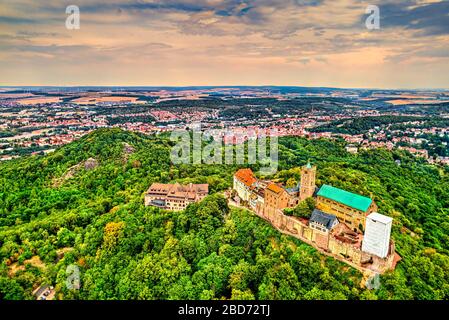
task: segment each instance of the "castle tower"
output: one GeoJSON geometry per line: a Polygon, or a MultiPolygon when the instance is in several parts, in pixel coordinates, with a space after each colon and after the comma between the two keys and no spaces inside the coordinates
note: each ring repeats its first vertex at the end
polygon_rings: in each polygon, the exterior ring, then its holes
{"type": "Polygon", "coordinates": [[[316,185],[315,186],[316,172],[316,166],[312,166],[308,161],[307,165],[303,166],[301,170],[300,192],[300,199],[298,200],[302,201],[306,199],[307,198],[312,197],[315,191],[316,185]]]}

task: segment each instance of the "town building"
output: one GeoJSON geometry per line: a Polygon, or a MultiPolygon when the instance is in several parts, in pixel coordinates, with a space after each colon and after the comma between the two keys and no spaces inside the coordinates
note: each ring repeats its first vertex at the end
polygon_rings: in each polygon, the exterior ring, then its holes
{"type": "Polygon", "coordinates": [[[379,257],[384,258],[389,254],[390,242],[390,238],[392,222],[392,218],[378,213],[374,212],[367,217],[366,222],[365,232],[362,244],[362,251],[373,254],[379,257]]]}
{"type": "Polygon", "coordinates": [[[323,185],[318,191],[316,200],[317,202],[317,208],[327,213],[336,215],[340,222],[344,222],[349,227],[353,230],[363,232],[365,224],[366,216],[371,213],[377,211],[377,206],[372,199],[327,185],[323,185]]]}
{"type": "Polygon", "coordinates": [[[194,184],[182,185],[178,183],[172,184],[153,183],[146,192],[145,197],[145,206],[153,206],[168,210],[177,211],[183,210],[191,203],[199,202],[208,195],[208,184],[194,184]]]}

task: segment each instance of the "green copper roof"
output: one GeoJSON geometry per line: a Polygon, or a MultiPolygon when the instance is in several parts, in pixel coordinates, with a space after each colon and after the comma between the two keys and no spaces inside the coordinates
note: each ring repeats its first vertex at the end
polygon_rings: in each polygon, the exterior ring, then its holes
{"type": "Polygon", "coordinates": [[[312,167],[310,163],[311,162],[308,162],[306,167],[307,169],[311,169],[312,167]]]}
{"type": "Polygon", "coordinates": [[[328,185],[323,185],[320,189],[317,195],[333,200],[353,208],[365,212],[367,211],[372,202],[371,199],[363,196],[339,189],[328,185]]]}

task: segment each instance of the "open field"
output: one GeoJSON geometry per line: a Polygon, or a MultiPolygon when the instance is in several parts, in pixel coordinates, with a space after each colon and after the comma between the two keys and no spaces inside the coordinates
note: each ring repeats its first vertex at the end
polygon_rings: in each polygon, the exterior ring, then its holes
{"type": "Polygon", "coordinates": [[[143,101],[138,101],[138,97],[120,96],[104,96],[100,97],[86,96],[87,97],[83,97],[72,100],[71,102],[80,105],[92,104],[101,103],[126,103],[124,102],[133,103],[146,103],[143,101]]]}
{"type": "Polygon", "coordinates": [[[419,104],[435,104],[449,102],[449,100],[423,100],[417,99],[419,100],[412,99],[414,100],[408,99],[397,99],[395,100],[388,100],[387,102],[392,104],[396,106],[396,105],[400,105],[419,104]]]}
{"type": "Polygon", "coordinates": [[[34,97],[32,98],[28,98],[17,100],[17,104],[18,103],[21,105],[31,105],[38,104],[53,103],[57,103],[61,102],[61,98],[59,97],[34,97]]]}

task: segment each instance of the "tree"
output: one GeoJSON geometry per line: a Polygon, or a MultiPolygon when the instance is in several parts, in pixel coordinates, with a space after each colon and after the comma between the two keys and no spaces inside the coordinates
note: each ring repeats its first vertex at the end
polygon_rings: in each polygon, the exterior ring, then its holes
{"type": "Polygon", "coordinates": [[[291,209],[290,208],[284,209],[284,213],[288,215],[291,215],[302,218],[309,218],[312,212],[315,207],[315,200],[311,197],[310,197],[299,203],[295,208],[291,209]]]}
{"type": "Polygon", "coordinates": [[[104,229],[103,243],[103,247],[106,251],[110,251],[111,250],[116,246],[121,235],[125,225],[124,222],[111,222],[107,223],[104,229]]]}

